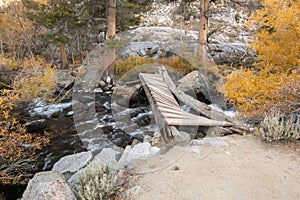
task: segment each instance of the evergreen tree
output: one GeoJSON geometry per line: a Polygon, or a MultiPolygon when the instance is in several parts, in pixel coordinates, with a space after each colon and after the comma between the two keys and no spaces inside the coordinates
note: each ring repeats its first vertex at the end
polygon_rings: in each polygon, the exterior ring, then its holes
{"type": "Polygon", "coordinates": [[[79,10],[76,5],[80,5],[74,0],[73,1],[55,0],[51,0],[46,3],[39,3],[32,0],[23,0],[23,4],[30,10],[27,13],[28,18],[32,20],[37,26],[41,26],[47,28],[43,36],[50,40],[53,43],[59,46],[60,50],[61,60],[61,68],[66,68],[68,65],[68,60],[65,46],[69,39],[68,33],[71,29],[75,29],[81,27],[85,22],[81,20],[81,18],[78,12],[79,10]]]}

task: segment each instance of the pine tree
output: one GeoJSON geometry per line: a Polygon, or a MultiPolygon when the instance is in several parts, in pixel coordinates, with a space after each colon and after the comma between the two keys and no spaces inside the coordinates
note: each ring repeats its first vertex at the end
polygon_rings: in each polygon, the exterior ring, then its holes
{"type": "Polygon", "coordinates": [[[61,68],[65,68],[68,67],[68,59],[65,45],[68,42],[69,38],[67,33],[72,29],[80,28],[85,22],[81,20],[81,19],[78,13],[78,7],[76,8],[77,1],[51,0],[45,3],[41,3],[31,0],[23,0],[23,4],[30,10],[27,13],[28,18],[32,20],[37,26],[41,26],[47,29],[45,32],[44,36],[59,47],[60,51],[61,59],[61,68]]]}

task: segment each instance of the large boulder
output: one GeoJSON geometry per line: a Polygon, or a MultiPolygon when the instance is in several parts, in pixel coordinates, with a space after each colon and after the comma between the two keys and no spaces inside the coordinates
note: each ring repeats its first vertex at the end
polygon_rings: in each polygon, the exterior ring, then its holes
{"type": "Polygon", "coordinates": [[[121,152],[115,150],[111,148],[104,148],[101,152],[94,157],[93,162],[100,162],[104,164],[105,165],[109,166],[113,166],[117,163],[121,156],[121,152]]]}
{"type": "Polygon", "coordinates": [[[118,106],[128,107],[130,100],[132,96],[135,92],[135,89],[131,87],[122,86],[118,86],[114,88],[113,93],[112,103],[115,104],[120,105],[118,106]]]}
{"type": "Polygon", "coordinates": [[[153,148],[150,143],[146,142],[145,143],[141,143],[134,146],[130,151],[128,155],[127,160],[128,163],[138,160],[146,160],[151,157],[152,157],[160,153],[160,148],[154,146],[153,148]]]}
{"type": "Polygon", "coordinates": [[[74,190],[79,182],[80,175],[81,177],[91,165],[92,166],[96,164],[109,166],[110,168],[114,168],[122,165],[118,165],[118,161],[121,156],[121,152],[111,148],[104,148],[100,153],[96,155],[92,161],[84,168],[79,169],[79,170],[70,177],[67,181],[74,190]]]}
{"type": "Polygon", "coordinates": [[[208,51],[211,56],[216,64],[219,65],[242,66],[240,65],[246,66],[250,66],[253,64],[254,60],[254,54],[250,51],[248,49],[248,45],[247,43],[237,42],[225,42],[215,41],[208,44],[208,51]]]}
{"type": "Polygon", "coordinates": [[[185,76],[181,79],[175,82],[177,86],[177,88],[185,93],[195,97],[199,100],[206,103],[211,103],[210,95],[209,93],[208,82],[202,74],[198,71],[193,71],[185,76]]]}
{"type": "Polygon", "coordinates": [[[70,155],[63,157],[57,162],[54,165],[52,169],[52,171],[54,171],[62,174],[66,172],[71,172],[71,173],[75,172],[84,167],[85,167],[92,158],[92,153],[90,152],[83,152],[71,155],[70,155]]]}
{"type": "Polygon", "coordinates": [[[74,194],[66,182],[63,176],[55,172],[49,171],[47,172],[42,172],[38,173],[30,180],[26,189],[24,193],[23,192],[22,200],[72,200],[76,200],[76,198],[74,194]]]}

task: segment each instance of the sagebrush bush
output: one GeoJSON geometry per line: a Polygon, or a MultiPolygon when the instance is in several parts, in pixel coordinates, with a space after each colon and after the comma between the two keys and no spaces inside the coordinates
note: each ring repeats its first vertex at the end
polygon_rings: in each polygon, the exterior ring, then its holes
{"type": "Polygon", "coordinates": [[[120,179],[118,175],[119,174],[119,170],[112,168],[109,167],[105,165],[101,162],[96,162],[90,166],[80,175],[78,184],[77,185],[76,189],[76,193],[79,199],[84,200],[103,200],[110,199],[114,194],[115,196],[118,190],[118,184],[120,181],[120,179]]]}
{"type": "Polygon", "coordinates": [[[264,139],[268,141],[283,140],[296,140],[300,139],[300,116],[291,116],[285,119],[283,115],[277,110],[276,109],[272,109],[270,113],[265,116],[264,120],[260,123],[260,127],[257,130],[257,134],[261,136],[264,139]]]}

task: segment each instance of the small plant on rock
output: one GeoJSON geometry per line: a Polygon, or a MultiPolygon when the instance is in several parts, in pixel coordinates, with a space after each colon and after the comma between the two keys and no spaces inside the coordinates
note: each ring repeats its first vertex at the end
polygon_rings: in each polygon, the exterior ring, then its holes
{"type": "Polygon", "coordinates": [[[264,119],[261,123],[259,128],[257,130],[257,134],[259,135],[264,139],[268,141],[283,140],[295,140],[300,139],[300,116],[294,116],[288,117],[285,119],[278,110],[274,109],[270,112],[270,113],[266,115],[264,119]]]}
{"type": "Polygon", "coordinates": [[[79,182],[76,188],[76,192],[79,199],[84,200],[96,200],[109,199],[117,193],[118,184],[120,180],[118,176],[119,170],[114,169],[102,164],[101,162],[96,162],[98,163],[93,164],[86,169],[84,173],[83,172],[79,178],[79,182]]]}

